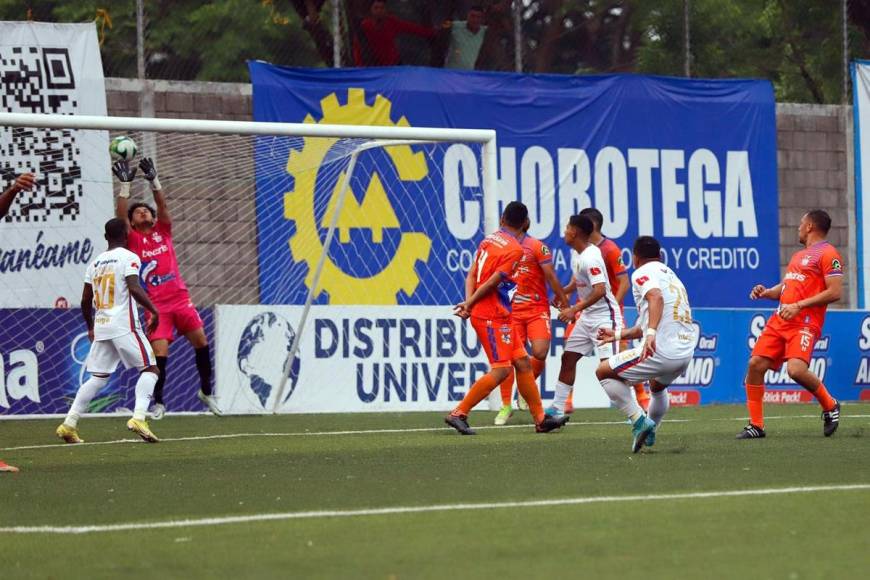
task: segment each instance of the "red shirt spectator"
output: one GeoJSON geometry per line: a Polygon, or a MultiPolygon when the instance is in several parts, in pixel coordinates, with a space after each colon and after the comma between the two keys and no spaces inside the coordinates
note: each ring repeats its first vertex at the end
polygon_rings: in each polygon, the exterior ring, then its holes
{"type": "Polygon", "coordinates": [[[399,51],[396,45],[396,36],[408,34],[430,39],[436,35],[436,29],[403,20],[386,12],[386,3],[376,0],[372,3],[370,16],[363,19],[361,23],[361,29],[371,57],[369,62],[363,62],[362,51],[357,38],[354,43],[354,61],[357,66],[391,66],[400,64],[401,59],[399,51]]]}

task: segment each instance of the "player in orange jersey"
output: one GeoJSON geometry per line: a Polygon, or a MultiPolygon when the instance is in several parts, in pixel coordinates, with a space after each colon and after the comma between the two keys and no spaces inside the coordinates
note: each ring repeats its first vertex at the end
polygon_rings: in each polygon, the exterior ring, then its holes
{"type": "Polygon", "coordinates": [[[567,417],[549,417],[545,415],[530,361],[511,319],[511,303],[507,293],[514,287],[513,278],[523,256],[523,249],[519,241],[528,218],[528,211],[525,205],[517,201],[507,204],[501,218],[501,229],[487,236],[480,244],[466,279],[466,299],[454,307],[454,313],[464,319],[469,319],[486,353],[491,366],[490,371],[474,383],[458,406],[445,418],[445,422],[463,435],[476,434],[467,423],[467,414],[510,374],[511,365],[515,370],[518,389],[527,402],[538,432],[549,432],[567,423],[567,417]]]}
{"type": "Polygon", "coordinates": [[[790,261],[783,281],[769,289],[758,283],[750,292],[750,299],[767,298],[780,301],[778,309],[768,320],[752,351],[745,383],[750,422],[737,436],[738,439],[765,438],[763,410],[764,377],[767,370],[780,368],[785,361],[788,374],[793,380],[813,394],[822,407],[823,433],[828,438],[838,429],[840,405],[828,392],[821,380],[808,369],[815,341],[820,336],[827,305],[840,300],[842,288],[842,261],[838,251],[825,240],[831,225],[831,218],[825,211],[816,209],[807,213],[801,218],[798,230],[798,239],[806,248],[795,253],[790,261]]]}
{"type": "MultiPolygon", "coordinates": [[[[530,345],[531,355],[530,359],[534,377],[537,379],[543,371],[550,346],[551,334],[550,304],[548,299],[547,284],[552,289],[556,297],[555,304],[560,308],[568,305],[568,301],[556,276],[552,263],[552,255],[548,246],[543,242],[527,234],[530,223],[527,219],[520,242],[524,253],[515,275],[516,289],[512,299],[512,322],[521,343],[530,345]]],[[[505,425],[513,413],[512,399],[515,374],[511,368],[510,375],[500,384],[502,408],[495,418],[494,425],[505,425]]]]}
{"type": "MultiPolygon", "coordinates": [[[[20,192],[32,189],[36,184],[36,178],[34,174],[30,173],[24,173],[17,176],[13,182],[0,195],[0,220],[6,216],[14,202],[16,197],[20,192]]],[[[7,464],[0,459],[0,473],[6,472],[13,473],[19,471],[17,467],[7,464]]]]}
{"type": "MultiPolygon", "coordinates": [[[[631,285],[626,267],[622,258],[622,251],[614,241],[602,235],[601,230],[603,222],[603,217],[600,211],[592,207],[581,210],[580,215],[586,216],[593,222],[594,230],[589,240],[598,247],[602,254],[606,268],[609,282],[619,306],[624,326],[624,299],[631,285]]],[[[644,411],[648,410],[650,398],[649,394],[642,383],[634,384],[635,395],[638,403],[644,411]]],[[[566,412],[573,412],[573,390],[566,403],[566,412]]],[[[566,293],[571,294],[576,288],[576,281],[572,279],[571,283],[565,288],[566,293]]],[[[566,326],[565,337],[570,336],[576,320],[566,326]]],[[[623,351],[629,349],[628,341],[620,341],[619,350],[623,351]]]]}

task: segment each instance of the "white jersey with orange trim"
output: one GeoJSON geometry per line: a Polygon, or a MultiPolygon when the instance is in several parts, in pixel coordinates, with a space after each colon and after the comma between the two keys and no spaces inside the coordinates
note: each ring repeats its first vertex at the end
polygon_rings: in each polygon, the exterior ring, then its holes
{"type": "Polygon", "coordinates": [[[94,321],[94,337],[97,341],[115,338],[141,329],[138,310],[128,289],[126,281],[126,276],[139,276],[140,258],[127,249],[119,247],[103,252],[88,266],[84,281],[93,287],[93,301],[96,311],[94,321]]]}

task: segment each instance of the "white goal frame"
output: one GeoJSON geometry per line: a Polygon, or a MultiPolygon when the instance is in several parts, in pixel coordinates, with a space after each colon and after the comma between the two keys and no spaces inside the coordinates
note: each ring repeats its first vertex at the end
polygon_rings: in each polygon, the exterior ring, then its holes
{"type": "Polygon", "coordinates": [[[497,154],[496,131],[491,129],[469,129],[317,124],[185,119],[14,113],[0,112],[0,126],[84,130],[166,132],[261,136],[344,138],[349,139],[372,139],[352,152],[324,243],[324,249],[315,268],[312,284],[308,291],[292,346],[285,360],[283,375],[272,411],[276,412],[284,393],[301,341],[302,336],[325,262],[327,248],[331,245],[336,227],[359,154],[369,149],[400,145],[453,142],[478,143],[482,145],[483,206],[484,232],[494,232],[499,226],[499,205],[497,189],[497,154]]]}

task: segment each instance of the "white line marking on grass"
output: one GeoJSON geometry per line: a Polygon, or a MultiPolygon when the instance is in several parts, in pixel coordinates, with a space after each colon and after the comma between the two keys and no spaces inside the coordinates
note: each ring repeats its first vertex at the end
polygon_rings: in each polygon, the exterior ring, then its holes
{"type": "MultiPolygon", "coordinates": [[[[169,438],[160,438],[162,443],[247,438],[331,436],[342,436],[376,434],[392,434],[426,432],[450,432],[450,427],[426,427],[420,428],[376,429],[360,430],[289,432],[237,433],[169,438]]],[[[1,452],[44,449],[65,449],[103,445],[134,444],[145,443],[140,439],[125,439],[68,444],[60,443],[0,448],[1,452]]],[[[718,422],[725,421],[748,421],[748,417],[734,417],[730,418],[698,419],[664,419],[665,423],[686,423],[710,421],[718,422]]],[[[569,422],[566,427],[590,426],[626,425],[624,421],[585,421],[569,422]]],[[[485,425],[472,427],[476,430],[494,429],[499,430],[510,429],[533,428],[532,424],[515,424],[503,426],[485,425]]],[[[819,419],[819,414],[809,415],[775,416],[765,417],[765,420],[794,419],[819,419]]],[[[870,418],[870,413],[861,415],[847,415],[846,418],[870,418]]]]}
{"type": "Polygon", "coordinates": [[[853,484],[849,485],[829,485],[705,492],[619,496],[593,496],[570,498],[492,503],[472,503],[419,506],[404,506],[348,510],[307,511],[162,521],[80,526],[21,526],[0,528],[0,533],[17,534],[87,534],[91,533],[222,525],[270,521],[396,515],[433,512],[462,511],[544,507],[601,503],[649,501],[687,500],[735,497],[777,495],[818,492],[870,490],[870,484],[853,484]]]}

